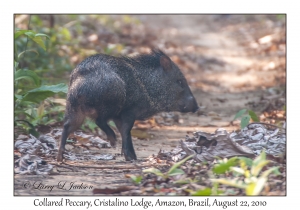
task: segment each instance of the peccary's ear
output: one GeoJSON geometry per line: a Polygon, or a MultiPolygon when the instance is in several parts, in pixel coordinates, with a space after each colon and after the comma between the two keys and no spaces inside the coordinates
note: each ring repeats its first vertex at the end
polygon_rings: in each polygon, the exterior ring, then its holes
{"type": "Polygon", "coordinates": [[[171,71],[172,69],[172,62],[169,57],[168,57],[164,55],[163,54],[160,58],[160,63],[164,70],[167,71],[171,71]]]}

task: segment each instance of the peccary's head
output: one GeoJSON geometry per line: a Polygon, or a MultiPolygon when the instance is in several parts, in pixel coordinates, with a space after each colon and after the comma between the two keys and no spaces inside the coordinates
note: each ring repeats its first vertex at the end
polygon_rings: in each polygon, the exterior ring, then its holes
{"type": "Polygon", "coordinates": [[[146,79],[149,81],[151,76],[152,82],[150,92],[153,92],[152,96],[155,96],[155,103],[158,108],[159,106],[160,111],[169,111],[190,112],[194,112],[198,110],[198,106],[196,101],[192,93],[184,76],[180,70],[174,62],[172,62],[170,58],[162,52],[158,50],[153,50],[152,52],[158,64],[158,67],[156,67],[153,74],[146,79]]]}

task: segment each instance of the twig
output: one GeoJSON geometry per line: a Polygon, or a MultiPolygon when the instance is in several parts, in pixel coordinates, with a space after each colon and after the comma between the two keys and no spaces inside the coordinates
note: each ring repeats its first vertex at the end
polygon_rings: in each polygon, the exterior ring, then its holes
{"type": "MultiPolygon", "coordinates": [[[[114,166],[91,166],[77,165],[69,164],[64,162],[61,164],[63,164],[74,167],[82,168],[86,168],[103,169],[113,169],[117,170],[132,169],[141,169],[145,167],[149,167],[154,166],[154,164],[140,165],[134,165],[124,166],[120,165],[114,166]]],[[[59,167],[64,167],[70,169],[69,167],[60,165],[59,164],[51,163],[51,162],[49,163],[55,165],[59,167]]],[[[168,166],[168,164],[159,164],[159,166],[168,166]]]]}
{"type": "Polygon", "coordinates": [[[127,169],[140,169],[141,167],[134,165],[136,166],[88,166],[76,165],[68,164],[64,162],[63,163],[63,164],[74,167],[85,168],[103,169],[114,169],[118,170],[127,169]]]}
{"type": "Polygon", "coordinates": [[[247,125],[248,128],[249,125],[260,124],[270,126],[276,127],[277,128],[287,130],[285,128],[277,126],[278,125],[268,124],[270,123],[257,122],[253,122],[255,123],[251,123],[247,125]]]}
{"type": "Polygon", "coordinates": [[[54,162],[49,162],[49,164],[54,165],[58,167],[60,167],[68,169],[74,171],[74,168],[68,167],[69,166],[64,166],[60,164],[52,163],[54,162]]]}

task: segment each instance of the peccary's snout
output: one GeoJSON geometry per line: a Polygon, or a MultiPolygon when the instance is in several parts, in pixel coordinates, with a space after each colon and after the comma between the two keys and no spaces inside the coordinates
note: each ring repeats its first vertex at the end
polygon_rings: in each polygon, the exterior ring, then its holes
{"type": "Polygon", "coordinates": [[[183,113],[190,112],[196,112],[199,108],[199,107],[193,95],[191,94],[187,95],[189,96],[184,97],[179,105],[180,109],[180,112],[185,112],[183,113]]]}
{"type": "Polygon", "coordinates": [[[187,112],[194,112],[192,113],[196,112],[199,108],[199,107],[194,97],[192,96],[188,96],[186,102],[186,106],[184,108],[186,113],[187,112]]]}

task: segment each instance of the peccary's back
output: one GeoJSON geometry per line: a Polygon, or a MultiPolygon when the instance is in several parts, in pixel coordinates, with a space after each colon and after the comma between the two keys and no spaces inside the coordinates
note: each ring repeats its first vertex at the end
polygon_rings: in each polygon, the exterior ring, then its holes
{"type": "Polygon", "coordinates": [[[106,55],[99,54],[87,58],[80,63],[72,72],[69,86],[68,99],[71,108],[77,109],[79,108],[83,111],[88,113],[95,112],[102,112],[106,115],[113,115],[119,112],[123,106],[125,102],[126,95],[126,91],[125,84],[123,80],[116,72],[116,68],[121,65],[116,58],[106,55]]]}

